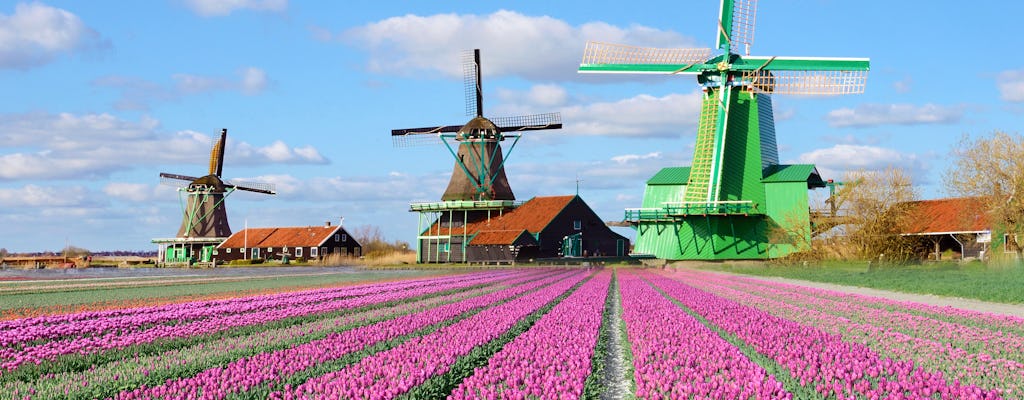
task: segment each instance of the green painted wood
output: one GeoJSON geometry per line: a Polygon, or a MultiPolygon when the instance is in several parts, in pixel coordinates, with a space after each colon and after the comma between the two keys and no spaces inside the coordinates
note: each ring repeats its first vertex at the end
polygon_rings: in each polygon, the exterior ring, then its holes
{"type": "Polygon", "coordinates": [[[685,185],[688,181],[691,167],[667,167],[662,169],[647,181],[647,185],[685,185]]]}
{"type": "Polygon", "coordinates": [[[764,190],[761,181],[762,173],[760,127],[758,107],[759,105],[752,93],[742,91],[738,88],[733,88],[734,93],[730,110],[726,150],[724,157],[723,170],[719,200],[730,201],[752,201],[757,211],[764,213],[764,190]]]}
{"type": "Polygon", "coordinates": [[[727,54],[731,52],[731,41],[733,22],[733,14],[734,4],[732,0],[723,0],[720,2],[719,23],[719,28],[716,43],[716,47],[727,54]]]}

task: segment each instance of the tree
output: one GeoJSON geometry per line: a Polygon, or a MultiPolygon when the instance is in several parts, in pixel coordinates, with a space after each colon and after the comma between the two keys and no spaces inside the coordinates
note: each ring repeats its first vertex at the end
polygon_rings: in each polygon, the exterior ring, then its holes
{"type": "Polygon", "coordinates": [[[846,254],[860,259],[896,261],[906,261],[916,255],[920,242],[915,238],[900,235],[906,226],[909,213],[908,202],[915,201],[918,195],[910,177],[904,170],[896,167],[890,167],[881,171],[857,171],[847,172],[843,178],[845,183],[837,192],[834,200],[837,207],[845,217],[845,234],[836,240],[834,244],[845,248],[835,250],[839,254],[846,254]]]}
{"type": "MultiPolygon", "coordinates": [[[[1024,138],[1020,134],[997,131],[988,136],[971,137],[965,134],[952,152],[953,160],[944,176],[944,180],[947,191],[953,196],[978,198],[988,215],[989,221],[995,233],[1001,232],[1006,234],[1005,249],[1014,251],[1018,260],[1022,260],[1022,249],[1019,241],[1024,239],[1020,234],[1024,227],[1024,138]]],[[[1002,241],[1001,235],[993,234],[993,241],[1002,241]]]]}
{"type": "Polygon", "coordinates": [[[361,244],[363,254],[369,257],[381,256],[397,252],[405,252],[411,249],[408,243],[400,241],[388,242],[384,237],[379,227],[374,225],[361,225],[351,229],[350,234],[361,244]]]}

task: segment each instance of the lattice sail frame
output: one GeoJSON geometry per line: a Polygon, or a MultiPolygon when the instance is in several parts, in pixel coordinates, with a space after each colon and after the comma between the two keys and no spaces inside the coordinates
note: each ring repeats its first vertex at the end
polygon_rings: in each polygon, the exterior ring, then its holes
{"type": "Polygon", "coordinates": [[[601,42],[589,41],[584,51],[582,63],[587,64],[693,64],[702,63],[711,57],[713,50],[709,48],[676,48],[668,49],[662,48],[640,47],[601,42]]]}
{"type": "Polygon", "coordinates": [[[864,93],[866,86],[868,71],[794,71],[774,71],[767,73],[763,71],[744,71],[741,78],[748,90],[758,93],[765,94],[810,95],[835,95],[858,94],[864,93]]]}
{"type": "Polygon", "coordinates": [[[731,40],[732,48],[737,49],[739,45],[743,45],[744,55],[749,55],[750,48],[753,44],[756,18],[757,0],[734,0],[733,4],[731,40]]]}

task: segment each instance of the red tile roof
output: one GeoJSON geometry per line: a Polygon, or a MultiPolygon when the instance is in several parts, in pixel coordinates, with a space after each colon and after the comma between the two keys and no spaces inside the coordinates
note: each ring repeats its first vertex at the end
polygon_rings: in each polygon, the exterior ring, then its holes
{"type": "MultiPolygon", "coordinates": [[[[479,231],[469,243],[472,245],[507,245],[515,243],[522,235],[530,235],[524,228],[520,230],[501,230],[479,231]]],[[[530,239],[536,244],[536,242],[531,235],[530,239]]]]}
{"type": "Polygon", "coordinates": [[[310,226],[306,227],[249,228],[235,233],[220,245],[219,248],[288,247],[311,247],[318,246],[339,230],[341,226],[310,226]]]}
{"type": "Polygon", "coordinates": [[[948,198],[910,202],[910,209],[909,226],[904,232],[910,234],[946,233],[959,232],[976,232],[990,230],[990,226],[982,204],[978,198],[948,198]]]}
{"type": "Polygon", "coordinates": [[[535,197],[515,209],[500,216],[466,224],[465,228],[461,227],[448,228],[444,227],[438,228],[437,222],[430,226],[428,235],[462,235],[464,231],[469,235],[482,231],[505,231],[509,230],[518,231],[526,230],[531,233],[540,232],[577,196],[569,196],[555,196],[535,197]]]}

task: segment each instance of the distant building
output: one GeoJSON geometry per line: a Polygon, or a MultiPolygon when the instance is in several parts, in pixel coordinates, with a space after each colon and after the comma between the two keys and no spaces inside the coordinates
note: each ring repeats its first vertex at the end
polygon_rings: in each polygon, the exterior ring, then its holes
{"type": "Polygon", "coordinates": [[[572,257],[627,256],[631,244],[627,238],[610,230],[592,209],[578,196],[549,196],[534,198],[509,211],[497,215],[465,221],[447,221],[442,218],[435,221],[419,235],[418,252],[418,261],[428,263],[463,262],[509,262],[543,258],[572,257]]]}
{"type": "MultiPolygon", "coordinates": [[[[943,252],[952,251],[957,259],[975,258],[984,259],[992,244],[992,227],[986,215],[984,206],[979,199],[971,198],[948,198],[908,202],[908,225],[902,234],[910,236],[919,236],[927,239],[933,244],[929,258],[939,260],[943,252]]],[[[1005,238],[997,238],[997,244],[1004,243],[1005,238]]],[[[1006,251],[1013,253],[1012,249],[1006,251]]]]}
{"type": "Polygon", "coordinates": [[[248,228],[233,234],[217,247],[216,257],[217,263],[225,263],[235,260],[246,259],[281,260],[284,256],[291,260],[317,260],[333,255],[356,257],[362,256],[362,246],[341,226],[332,226],[329,222],[322,226],[253,228],[248,228]]]}

